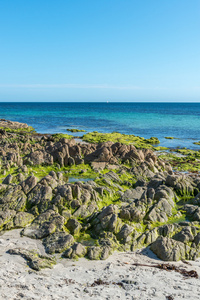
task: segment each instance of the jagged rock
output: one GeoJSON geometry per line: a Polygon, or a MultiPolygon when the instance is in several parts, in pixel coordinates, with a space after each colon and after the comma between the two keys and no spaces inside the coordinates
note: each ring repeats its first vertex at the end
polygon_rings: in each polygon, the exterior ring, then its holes
{"type": "Polygon", "coordinates": [[[105,178],[108,178],[112,180],[112,181],[120,184],[121,183],[122,185],[122,181],[116,173],[112,171],[110,171],[102,176],[105,178]]]}
{"type": "Polygon", "coordinates": [[[155,195],[155,189],[153,188],[148,188],[147,193],[147,197],[151,199],[154,199],[155,195]]]}
{"type": "Polygon", "coordinates": [[[26,173],[28,172],[28,167],[26,165],[22,165],[20,168],[19,167],[17,171],[19,172],[26,173]]]}
{"type": "Polygon", "coordinates": [[[20,184],[25,194],[27,194],[36,186],[37,182],[37,178],[34,176],[29,176],[27,179],[20,184]]]}
{"type": "Polygon", "coordinates": [[[80,187],[76,184],[72,185],[72,192],[73,198],[78,199],[82,198],[81,197],[81,191],[80,187]]]}
{"type": "Polygon", "coordinates": [[[13,178],[13,177],[10,173],[3,181],[2,183],[5,184],[10,184],[12,182],[13,178]]]}
{"type": "Polygon", "coordinates": [[[29,224],[34,220],[34,216],[32,214],[25,212],[18,212],[15,216],[13,220],[13,227],[16,228],[20,228],[24,227],[29,224]]]}
{"type": "Polygon", "coordinates": [[[73,216],[75,217],[78,217],[85,218],[92,214],[94,211],[98,209],[98,205],[97,207],[96,203],[94,203],[88,206],[86,205],[82,205],[74,212],[73,216]]]}
{"type": "MultiPolygon", "coordinates": [[[[84,157],[84,163],[90,163],[94,161],[97,162],[110,162],[110,161],[112,157],[112,149],[110,147],[106,147],[105,144],[101,147],[99,145],[99,148],[95,151],[93,153],[89,154],[84,157]]],[[[112,162],[113,164],[113,161],[112,162]]]]}
{"type": "Polygon", "coordinates": [[[117,248],[118,244],[117,238],[116,238],[115,234],[114,234],[110,232],[100,232],[98,242],[100,246],[110,248],[108,249],[113,249],[117,248]]]}
{"type": "Polygon", "coordinates": [[[29,192],[27,200],[29,206],[31,207],[36,206],[40,213],[46,210],[47,209],[52,198],[52,189],[50,186],[46,186],[39,183],[29,192]]]}
{"type": "MultiPolygon", "coordinates": [[[[109,142],[97,144],[82,143],[78,144],[75,140],[60,139],[58,135],[23,135],[1,131],[0,152],[1,159],[0,163],[1,173],[6,176],[9,170],[17,169],[18,174],[8,176],[0,186],[0,229],[3,230],[31,225],[23,229],[21,233],[32,238],[44,239],[47,251],[52,253],[65,251],[67,257],[77,257],[86,255],[86,248],[73,240],[74,245],[70,247],[72,241],[68,241],[70,234],[66,234],[66,228],[73,234],[75,239],[82,238],[82,234],[90,232],[92,239],[96,239],[99,247],[93,246],[93,241],[82,241],[89,246],[88,257],[104,259],[115,249],[126,250],[132,248],[156,243],[159,235],[169,239],[169,244],[171,251],[168,257],[182,255],[182,246],[190,245],[190,249],[185,249],[185,257],[193,258],[200,254],[198,221],[200,221],[200,181],[199,176],[174,174],[170,165],[160,159],[149,149],[137,149],[132,145],[124,145],[120,143],[109,142]],[[51,170],[71,165],[83,163],[88,162],[98,174],[97,180],[84,183],[80,182],[74,183],[66,183],[66,176],[63,176],[64,171],[58,173],[51,171],[37,183],[36,177],[27,175],[34,173],[34,168],[30,169],[29,165],[43,165],[42,172],[49,170],[49,165],[55,163],[51,170]],[[156,222],[167,222],[169,217],[179,220],[183,208],[190,220],[195,220],[195,222],[182,222],[155,227],[156,222]],[[183,207],[181,200],[183,196],[196,197],[183,207]],[[113,203],[121,202],[120,204],[99,208],[111,201],[113,196],[113,203]],[[182,206],[181,210],[177,212],[176,202],[182,206]],[[125,161],[133,167],[122,165],[125,161]],[[100,172],[107,167],[107,171],[100,172]],[[79,222],[79,218],[84,220],[79,222]]],[[[79,174],[85,174],[90,170],[81,166],[79,174]]],[[[154,138],[148,141],[153,142],[154,138]]]]}
{"type": "Polygon", "coordinates": [[[156,208],[153,208],[147,216],[147,220],[150,220],[152,222],[159,222],[163,223],[168,221],[168,217],[166,213],[164,212],[166,211],[161,211],[155,207],[156,208]]]}
{"type": "Polygon", "coordinates": [[[200,231],[194,238],[194,243],[197,247],[198,246],[200,245],[200,231]]]}
{"type": "Polygon", "coordinates": [[[194,239],[194,237],[191,231],[191,228],[189,227],[184,227],[180,232],[176,233],[173,237],[173,239],[184,243],[192,242],[194,239]]]}
{"type": "Polygon", "coordinates": [[[192,178],[188,176],[184,175],[168,175],[166,179],[166,185],[173,187],[175,190],[176,191],[181,194],[192,194],[194,191],[196,187],[196,186],[192,178]]]}
{"type": "Polygon", "coordinates": [[[26,123],[22,123],[8,120],[2,119],[0,119],[0,127],[8,128],[13,129],[20,129],[25,128],[26,130],[29,126],[26,123]]]}
{"type": "Polygon", "coordinates": [[[55,232],[43,240],[43,244],[45,247],[46,252],[51,254],[54,253],[58,253],[62,252],[68,248],[74,241],[74,239],[72,235],[71,234],[67,234],[64,232],[55,232]]]}
{"type": "Polygon", "coordinates": [[[58,194],[65,199],[67,203],[68,203],[73,200],[72,189],[70,185],[66,184],[67,185],[62,185],[57,187],[57,194],[58,194]]]}
{"type": "MultiPolygon", "coordinates": [[[[198,193],[194,199],[192,199],[190,203],[196,205],[200,206],[200,193],[198,193]]],[[[198,183],[198,189],[200,187],[200,183],[198,183]]]]}
{"type": "Polygon", "coordinates": [[[100,247],[94,246],[90,246],[92,247],[88,247],[88,250],[87,255],[89,259],[93,260],[97,260],[101,258],[101,254],[102,250],[100,247]]]}
{"type": "Polygon", "coordinates": [[[69,157],[68,160],[68,165],[73,166],[71,165],[75,165],[75,161],[73,157],[69,157]]]}
{"type": "Polygon", "coordinates": [[[49,176],[53,177],[56,181],[58,179],[57,176],[57,175],[55,171],[50,171],[49,174],[49,176]]]}
{"type": "Polygon", "coordinates": [[[20,182],[24,181],[25,178],[23,174],[21,173],[17,174],[15,177],[17,182],[22,183],[20,182]]]}
{"type": "Polygon", "coordinates": [[[151,179],[155,175],[153,171],[150,170],[148,165],[144,162],[142,163],[138,166],[139,165],[135,166],[134,167],[131,171],[132,174],[138,178],[138,179],[142,177],[143,178],[151,179]]]}
{"type": "Polygon", "coordinates": [[[44,268],[52,268],[55,263],[56,265],[56,262],[54,258],[53,257],[41,255],[33,250],[31,250],[16,248],[18,249],[10,249],[6,252],[12,255],[19,255],[23,257],[27,262],[28,266],[34,270],[39,271],[44,268]]]}
{"type": "Polygon", "coordinates": [[[164,237],[171,237],[174,232],[175,232],[176,228],[177,228],[181,227],[177,224],[164,224],[166,225],[160,226],[158,227],[158,231],[159,235],[162,235],[164,237]]]}
{"type": "Polygon", "coordinates": [[[200,207],[199,207],[195,205],[186,204],[182,209],[184,212],[185,210],[186,215],[190,217],[193,221],[200,221],[200,207]]]}
{"type": "Polygon", "coordinates": [[[63,230],[64,223],[65,221],[64,217],[59,215],[59,214],[52,210],[49,210],[44,213],[40,214],[34,221],[31,225],[31,226],[26,228],[22,230],[21,234],[28,237],[32,238],[41,239],[46,237],[54,232],[63,230]]]}
{"type": "Polygon", "coordinates": [[[71,234],[78,234],[80,231],[82,227],[80,223],[75,219],[71,218],[72,219],[69,219],[66,225],[67,229],[69,230],[71,234]]]}
{"type": "Polygon", "coordinates": [[[97,234],[101,232],[103,229],[103,231],[116,232],[120,229],[121,223],[120,219],[118,219],[118,210],[117,206],[111,204],[111,205],[108,206],[103,208],[102,210],[96,217],[92,222],[92,226],[95,233],[97,234]]]}
{"type": "Polygon", "coordinates": [[[91,246],[87,248],[89,249],[88,250],[87,255],[90,260],[99,260],[99,259],[103,260],[107,259],[110,253],[110,248],[108,247],[103,247],[91,246]]]}
{"type": "Polygon", "coordinates": [[[133,232],[134,228],[126,224],[124,225],[123,225],[121,229],[117,235],[116,235],[118,240],[122,243],[125,244],[125,243],[129,243],[131,240],[131,236],[129,235],[133,232]]]}
{"type": "Polygon", "coordinates": [[[58,183],[57,180],[52,177],[53,176],[48,175],[44,177],[40,180],[39,184],[40,183],[42,185],[48,186],[53,189],[56,187],[57,187],[58,183]]]}
{"type": "Polygon", "coordinates": [[[101,212],[99,213],[98,218],[100,221],[105,217],[114,213],[117,213],[118,211],[118,210],[117,206],[116,206],[112,204],[108,206],[103,208],[101,212]]]}
{"type": "Polygon", "coordinates": [[[2,230],[5,225],[13,220],[14,215],[15,217],[16,212],[13,210],[8,210],[4,211],[0,211],[0,230],[2,230]]]}
{"type": "Polygon", "coordinates": [[[146,214],[146,210],[145,207],[141,206],[136,207],[131,205],[122,208],[119,215],[121,219],[126,220],[134,221],[135,222],[139,222],[143,220],[146,214]]]}
{"type": "Polygon", "coordinates": [[[156,200],[158,200],[158,202],[154,204],[150,211],[148,213],[146,217],[146,219],[151,221],[152,222],[165,222],[169,219],[167,218],[172,216],[172,210],[175,204],[172,198],[172,194],[174,197],[174,195],[170,189],[171,195],[167,193],[166,189],[162,186],[156,191],[154,198],[156,200]],[[163,196],[167,197],[165,198],[159,198],[163,196]]]}
{"type": "Polygon", "coordinates": [[[86,255],[87,251],[86,247],[84,246],[80,243],[74,243],[72,246],[63,253],[63,257],[70,258],[70,259],[74,259],[78,257],[82,257],[86,255]]]}
{"type": "Polygon", "coordinates": [[[140,199],[143,194],[145,190],[145,188],[139,186],[134,189],[126,190],[123,195],[122,195],[120,200],[123,202],[127,202],[130,203],[136,200],[140,199]]]}
{"type": "Polygon", "coordinates": [[[102,250],[100,259],[102,260],[106,260],[109,256],[111,253],[111,249],[108,247],[103,247],[102,250]]]}
{"type": "Polygon", "coordinates": [[[46,165],[52,165],[53,163],[53,156],[52,156],[48,153],[44,151],[39,150],[35,150],[37,151],[32,152],[29,154],[24,158],[24,162],[27,163],[32,162],[32,164],[37,165],[45,164],[46,165]]]}
{"type": "Polygon", "coordinates": [[[145,232],[146,237],[144,241],[144,243],[148,245],[152,243],[156,240],[158,236],[158,232],[157,228],[155,228],[147,232],[145,232]]]}
{"type": "Polygon", "coordinates": [[[62,216],[66,219],[64,220],[67,220],[71,218],[71,214],[70,210],[63,210],[62,212],[62,216]]]}
{"type": "Polygon", "coordinates": [[[160,185],[157,189],[156,187],[154,198],[153,199],[158,201],[159,200],[162,198],[168,199],[166,200],[171,204],[169,205],[174,206],[174,200],[175,196],[173,191],[168,187],[164,185],[160,185]]]}
{"type": "Polygon", "coordinates": [[[26,197],[22,190],[21,186],[17,185],[13,186],[8,185],[5,191],[3,192],[1,192],[0,199],[0,207],[4,209],[5,210],[9,209],[19,211],[24,209],[26,204],[26,197]]]}
{"type": "Polygon", "coordinates": [[[183,259],[189,259],[189,253],[190,249],[188,246],[181,242],[165,237],[161,237],[158,237],[156,241],[151,244],[150,249],[161,259],[165,261],[177,261],[183,259]]]}

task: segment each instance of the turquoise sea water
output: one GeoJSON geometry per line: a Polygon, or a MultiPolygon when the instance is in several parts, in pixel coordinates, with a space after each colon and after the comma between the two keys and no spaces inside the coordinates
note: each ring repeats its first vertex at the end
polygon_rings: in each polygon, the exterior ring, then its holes
{"type": "Polygon", "coordinates": [[[158,137],[162,146],[177,147],[189,147],[195,149],[200,149],[200,147],[192,143],[200,140],[200,103],[114,103],[110,103],[0,103],[0,118],[3,118],[15,121],[24,122],[32,126],[40,133],[55,133],[59,132],[66,133],[66,128],[73,128],[84,129],[88,131],[110,132],[117,131],[122,133],[138,135],[147,138],[154,136],[158,137]],[[165,140],[165,136],[172,136],[178,138],[174,140],[165,140]]]}

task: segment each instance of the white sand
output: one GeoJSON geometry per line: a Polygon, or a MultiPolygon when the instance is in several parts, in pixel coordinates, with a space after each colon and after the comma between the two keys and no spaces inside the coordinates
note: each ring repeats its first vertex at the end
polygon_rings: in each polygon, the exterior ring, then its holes
{"type": "MultiPolygon", "coordinates": [[[[134,253],[129,252],[125,253],[116,253],[111,256],[105,261],[89,261],[85,259],[81,259],[78,261],[72,261],[65,259],[58,259],[57,265],[52,269],[47,269],[37,272],[30,269],[22,257],[8,254],[5,252],[9,249],[13,249],[19,247],[29,249],[37,249],[40,253],[44,254],[44,250],[40,241],[32,240],[25,237],[21,238],[19,234],[20,230],[11,230],[0,237],[0,299],[10,300],[19,299],[37,299],[41,300],[71,299],[93,299],[97,300],[102,299],[127,299],[138,300],[167,299],[166,296],[172,296],[174,300],[183,299],[187,300],[190,299],[195,300],[200,299],[200,279],[191,278],[186,280],[181,274],[173,271],[171,272],[154,268],[133,266],[132,263],[146,263],[148,264],[161,262],[149,251],[146,251],[152,258],[145,255],[138,251],[134,253]],[[109,285],[90,286],[97,278],[109,283],[109,285]],[[128,284],[124,283],[124,288],[113,283],[123,282],[121,280],[130,280],[128,284]]],[[[174,263],[189,270],[194,269],[200,274],[200,260],[194,262],[190,262],[192,266],[182,262],[174,263]]]]}

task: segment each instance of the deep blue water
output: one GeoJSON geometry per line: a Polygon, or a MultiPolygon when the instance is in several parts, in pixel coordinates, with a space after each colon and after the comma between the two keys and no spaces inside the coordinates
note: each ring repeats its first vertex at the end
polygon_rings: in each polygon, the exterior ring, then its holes
{"type": "Polygon", "coordinates": [[[55,133],[59,132],[66,133],[66,128],[73,128],[84,129],[87,131],[109,132],[118,131],[122,133],[139,135],[147,138],[154,136],[159,138],[162,146],[181,147],[188,147],[200,150],[200,146],[193,145],[193,141],[200,141],[200,103],[0,103],[0,118],[3,118],[15,121],[24,122],[32,126],[40,133],[55,133]],[[163,138],[166,136],[172,136],[178,138],[174,140],[167,140],[163,138]]]}

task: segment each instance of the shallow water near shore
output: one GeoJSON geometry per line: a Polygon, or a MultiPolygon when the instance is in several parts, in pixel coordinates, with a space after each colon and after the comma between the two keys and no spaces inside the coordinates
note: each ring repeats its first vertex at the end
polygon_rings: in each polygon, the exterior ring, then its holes
{"type": "MultiPolygon", "coordinates": [[[[160,146],[170,147],[171,148],[184,147],[199,150],[200,146],[192,144],[200,140],[200,103],[111,103],[71,103],[0,103],[0,118],[9,119],[15,121],[24,122],[33,127],[40,133],[68,133],[66,129],[71,128],[84,129],[86,132],[97,131],[106,133],[116,131],[121,133],[138,135],[147,138],[154,136],[159,138],[160,142],[160,146]],[[176,137],[173,140],[165,139],[165,137],[176,137]]],[[[75,136],[82,136],[84,133],[76,133],[75,136]]]]}

